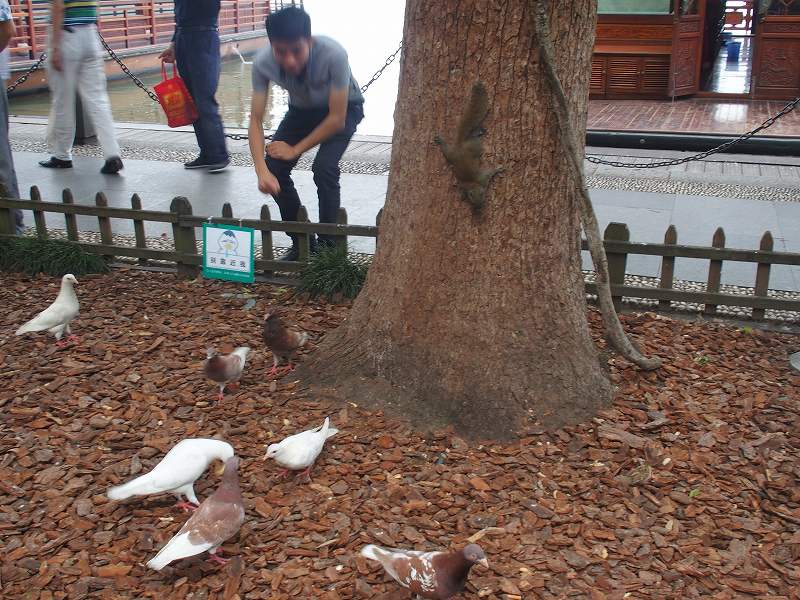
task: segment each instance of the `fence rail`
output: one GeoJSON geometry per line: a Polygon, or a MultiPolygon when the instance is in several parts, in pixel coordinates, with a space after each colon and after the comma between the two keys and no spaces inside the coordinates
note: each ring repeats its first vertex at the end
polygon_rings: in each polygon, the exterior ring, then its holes
{"type": "MultiPolygon", "coordinates": [[[[112,49],[136,48],[167,43],[171,40],[174,30],[174,0],[98,0],[99,30],[112,49]]],[[[46,49],[50,3],[37,0],[10,0],[12,13],[17,29],[16,35],[9,46],[12,63],[34,60],[46,49]]],[[[291,2],[263,0],[222,0],[219,18],[219,31],[222,35],[257,31],[263,29],[266,16],[273,10],[291,2]]]]}
{"type": "MultiPolygon", "coordinates": [[[[198,250],[196,230],[207,222],[250,227],[261,235],[262,257],[255,261],[256,272],[268,275],[274,272],[296,272],[302,269],[310,254],[310,234],[321,234],[335,237],[336,243],[346,247],[349,236],[379,238],[380,212],[375,226],[348,224],[346,210],[340,209],[338,223],[310,223],[305,207],[301,207],[297,221],[272,220],[268,206],[263,204],[259,218],[235,218],[230,203],[224,205],[220,216],[195,216],[190,202],[185,197],[175,197],[168,211],[142,210],[140,196],[133,194],[130,208],[110,207],[103,192],[96,195],[94,204],[76,204],[69,188],[63,191],[61,202],[45,202],[35,185],[30,192],[30,200],[0,198],[0,236],[14,236],[11,209],[32,210],[37,235],[45,239],[49,235],[45,217],[46,213],[63,215],[67,237],[89,252],[112,258],[123,257],[137,260],[144,265],[150,260],[173,262],[179,274],[191,277],[198,276],[202,258],[198,250]],[[272,235],[275,231],[296,234],[300,245],[300,259],[295,262],[274,260],[272,235]],[[168,250],[149,247],[145,226],[149,223],[171,224],[174,249],[168,250]],[[133,221],[135,245],[115,245],[111,218],[133,221]],[[100,243],[81,241],[76,216],[97,218],[100,243]]],[[[752,318],[763,319],[767,310],[800,312],[800,300],[768,295],[771,265],[800,266],[800,253],[774,252],[771,232],[764,233],[758,250],[726,248],[724,231],[720,228],[714,234],[711,247],[678,245],[678,235],[673,225],[666,230],[663,244],[631,242],[627,224],[611,223],[605,230],[604,243],[608,257],[612,296],[616,305],[621,306],[623,298],[656,300],[660,309],[671,309],[674,303],[693,303],[703,305],[704,314],[716,315],[720,306],[752,308],[752,318]],[[756,264],[756,277],[750,295],[722,292],[721,276],[724,263],[730,261],[756,264]],[[634,255],[661,256],[660,278],[656,287],[629,285],[625,277],[628,257],[634,255]],[[674,289],[676,258],[709,260],[706,290],[674,289]]],[[[586,282],[586,293],[597,293],[594,282],[586,282]]],[[[587,245],[583,239],[581,248],[586,251],[587,245]]]]}

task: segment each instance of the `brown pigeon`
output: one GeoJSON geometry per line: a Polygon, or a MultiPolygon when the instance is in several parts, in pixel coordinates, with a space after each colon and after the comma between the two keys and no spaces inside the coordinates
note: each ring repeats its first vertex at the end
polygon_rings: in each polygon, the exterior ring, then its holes
{"type": "Polygon", "coordinates": [[[274,365],[267,374],[268,377],[278,374],[278,366],[284,359],[288,364],[284,369],[285,374],[295,368],[291,361],[295,352],[307,342],[309,335],[305,332],[298,332],[288,328],[281,316],[276,310],[271,310],[266,313],[263,328],[264,341],[273,354],[274,365]]]}
{"type": "Polygon", "coordinates": [[[404,587],[422,598],[433,600],[445,600],[463,591],[471,567],[476,563],[488,568],[488,561],[481,547],[475,544],[469,544],[463,550],[454,552],[429,552],[415,551],[392,548],[383,548],[370,544],[361,549],[361,555],[369,559],[379,562],[390,576],[404,587]]]}
{"type": "Polygon", "coordinates": [[[245,513],[237,471],[239,461],[238,457],[234,456],[225,461],[225,468],[219,488],[200,505],[175,536],[146,565],[155,570],[160,570],[173,561],[192,556],[209,550],[211,561],[223,564],[228,561],[216,555],[217,549],[229,538],[236,534],[244,521],[245,513]]]}
{"type": "Polygon", "coordinates": [[[207,378],[217,383],[219,387],[218,401],[222,401],[224,397],[224,390],[226,385],[238,382],[242,374],[250,348],[244,347],[237,347],[231,354],[225,355],[220,355],[215,349],[211,348],[207,349],[207,358],[203,364],[205,374],[207,378]]]}

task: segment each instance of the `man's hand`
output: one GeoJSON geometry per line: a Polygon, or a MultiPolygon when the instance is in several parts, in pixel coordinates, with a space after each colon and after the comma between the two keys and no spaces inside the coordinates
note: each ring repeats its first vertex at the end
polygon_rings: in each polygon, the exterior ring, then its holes
{"type": "Polygon", "coordinates": [[[288,161],[294,160],[299,156],[299,152],[292,146],[282,141],[277,141],[267,144],[266,151],[271,158],[288,161]]]}
{"type": "Polygon", "coordinates": [[[173,41],[159,56],[160,60],[165,63],[175,63],[175,46],[173,41]]]}
{"type": "Polygon", "coordinates": [[[50,64],[56,71],[61,72],[63,69],[63,59],[59,47],[55,47],[51,50],[50,57],[50,64]]]}
{"type": "Polygon", "coordinates": [[[275,176],[268,171],[258,174],[258,188],[262,193],[269,194],[274,196],[280,193],[280,186],[275,176]]]}

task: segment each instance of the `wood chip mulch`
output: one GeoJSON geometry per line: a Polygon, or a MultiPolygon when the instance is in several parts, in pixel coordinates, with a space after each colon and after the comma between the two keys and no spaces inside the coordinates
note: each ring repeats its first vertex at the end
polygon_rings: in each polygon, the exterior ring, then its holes
{"type": "MultiPolygon", "coordinates": [[[[490,559],[490,571],[474,568],[464,598],[513,599],[526,598],[797,598],[800,587],[800,377],[789,368],[788,355],[800,349],[800,337],[674,320],[649,314],[622,318],[643,346],[669,358],[659,373],[641,373],[615,357],[609,371],[618,391],[614,404],[591,422],[549,434],[534,427],[519,444],[470,443],[445,430],[421,437],[399,421],[352,406],[320,405],[290,375],[273,383],[263,376],[272,362],[261,341],[261,320],[268,304],[279,303],[317,340],[346,316],[348,306],[299,301],[280,288],[205,281],[183,282],[170,275],[115,270],[111,275],[83,277],[77,289],[83,312],[73,325],[79,344],[59,351],[42,334],[17,339],[14,329],[55,298],[57,280],[4,274],[0,294],[0,447],[0,597],[17,599],[144,598],[306,599],[343,600],[352,598],[403,599],[411,597],[356,553],[366,543],[425,549],[456,547],[477,539],[490,559]],[[232,443],[243,460],[240,471],[248,511],[244,528],[222,548],[233,560],[221,568],[195,556],[154,573],[143,565],[186,519],[170,495],[112,503],[103,496],[108,487],[147,471],[181,438],[221,436],[232,443]],[[276,479],[276,465],[261,461],[266,445],[294,432],[320,424],[327,413],[341,433],[330,440],[316,466],[311,484],[276,479]],[[216,404],[214,386],[204,380],[200,364],[210,344],[253,346],[241,387],[216,404]]],[[[219,480],[207,473],[195,488],[201,500],[215,488],[219,480]]]]}

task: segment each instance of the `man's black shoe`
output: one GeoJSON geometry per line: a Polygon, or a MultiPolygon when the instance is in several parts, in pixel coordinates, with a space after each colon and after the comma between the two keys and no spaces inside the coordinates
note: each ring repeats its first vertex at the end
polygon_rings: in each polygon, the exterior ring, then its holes
{"type": "Polygon", "coordinates": [[[106,160],[104,166],[100,169],[101,174],[116,174],[125,167],[120,157],[113,157],[106,160]]]}
{"type": "Polygon", "coordinates": [[[51,158],[45,161],[40,161],[39,165],[46,168],[57,169],[68,169],[73,167],[72,160],[62,160],[55,157],[51,157],[51,158]]]}
{"type": "Polygon", "coordinates": [[[198,157],[198,158],[184,164],[184,169],[206,169],[212,164],[205,160],[198,157]]]}
{"type": "Polygon", "coordinates": [[[278,261],[299,261],[299,247],[293,246],[287,251],[278,257],[277,258],[278,261]]]}

